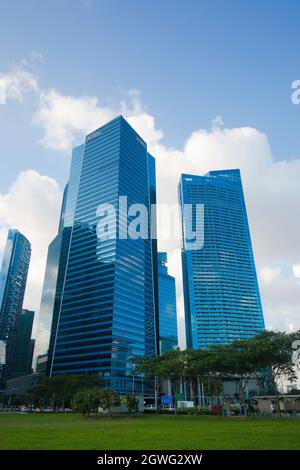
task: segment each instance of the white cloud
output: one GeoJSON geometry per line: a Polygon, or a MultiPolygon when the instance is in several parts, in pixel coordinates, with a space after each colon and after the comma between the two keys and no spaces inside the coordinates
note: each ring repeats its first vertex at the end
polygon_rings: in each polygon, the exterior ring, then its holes
{"type": "Polygon", "coordinates": [[[39,97],[39,108],[34,116],[33,121],[44,130],[44,135],[40,142],[46,147],[56,150],[69,151],[82,137],[104,124],[118,115],[123,114],[138,133],[142,132],[146,141],[150,144],[159,140],[163,137],[163,133],[155,128],[155,121],[153,117],[145,112],[141,104],[139,91],[133,89],[128,92],[130,104],[123,101],[115,109],[107,107],[101,105],[97,97],[84,96],[78,97],[61,95],[57,90],[41,91],[39,97]]]}
{"type": "Polygon", "coordinates": [[[24,305],[28,308],[32,308],[38,312],[40,304],[41,290],[44,276],[45,264],[48,246],[58,229],[58,222],[59,210],[61,202],[62,194],[56,181],[33,170],[28,170],[20,173],[6,194],[0,194],[0,249],[2,252],[6,242],[7,232],[9,228],[17,228],[28,238],[32,245],[32,253],[26,293],[24,305]]]}
{"type": "MultiPolygon", "coordinates": [[[[240,168],[242,176],[256,263],[260,276],[263,302],[267,324],[275,328],[288,328],[291,323],[296,328],[300,328],[299,307],[296,298],[299,294],[299,285],[294,277],[285,278],[277,267],[292,266],[299,255],[300,218],[294,216],[299,212],[300,194],[299,184],[300,176],[300,159],[276,162],[272,154],[267,136],[258,130],[250,127],[224,128],[224,122],[220,116],[214,119],[210,130],[199,129],[192,132],[181,149],[169,148],[163,144],[163,131],[157,127],[155,119],[143,105],[139,91],[133,89],[129,93],[129,103],[123,102],[114,108],[101,105],[97,97],[85,96],[76,97],[63,95],[56,90],[41,90],[33,77],[29,77],[25,74],[25,79],[11,79],[11,83],[22,84],[15,87],[15,92],[10,95],[17,98],[26,90],[31,90],[39,97],[39,104],[34,116],[34,122],[43,129],[42,145],[69,153],[73,144],[80,142],[84,135],[117,115],[122,113],[149,145],[149,151],[155,156],[157,164],[157,178],[158,202],[177,203],[177,185],[181,173],[203,174],[211,170],[231,168],[240,168]]],[[[178,241],[169,241],[160,241],[159,248],[170,252],[170,270],[177,277],[179,318],[183,319],[181,277],[181,268],[178,241]]],[[[46,238],[47,227],[42,226],[41,230],[46,238]]],[[[294,275],[298,275],[298,264],[294,266],[294,275]]]]}
{"type": "Polygon", "coordinates": [[[6,99],[15,99],[23,102],[25,95],[32,93],[38,100],[38,105],[32,121],[43,130],[43,136],[39,141],[44,147],[60,151],[69,152],[72,147],[81,140],[83,136],[104,124],[118,115],[123,114],[137,131],[142,133],[148,144],[159,141],[163,136],[162,131],[156,128],[154,117],[147,113],[141,101],[140,90],[132,89],[128,91],[129,103],[123,100],[114,108],[102,105],[96,96],[72,96],[64,95],[54,89],[44,90],[40,88],[35,74],[33,70],[35,63],[43,61],[42,54],[35,52],[31,54],[30,60],[23,59],[20,66],[14,66],[7,74],[0,74],[0,88],[6,90],[6,99]]]}
{"type": "Polygon", "coordinates": [[[275,279],[279,277],[281,273],[281,269],[278,267],[265,267],[260,270],[259,275],[260,279],[264,282],[268,284],[269,284],[275,279]]]}
{"type": "Polygon", "coordinates": [[[300,263],[298,264],[296,264],[292,266],[294,276],[297,278],[300,278],[300,263]]]}
{"type": "Polygon", "coordinates": [[[38,93],[38,84],[36,79],[34,75],[23,67],[19,67],[15,66],[9,73],[5,74],[0,74],[0,87],[4,90],[6,99],[13,99],[22,102],[26,93],[33,92],[38,93]]]}
{"type": "Polygon", "coordinates": [[[214,130],[220,128],[224,125],[224,121],[222,117],[223,116],[217,115],[211,122],[211,126],[212,130],[214,130]]]}
{"type": "Polygon", "coordinates": [[[299,282],[292,276],[278,276],[272,283],[261,283],[261,293],[265,316],[266,326],[275,329],[279,329],[289,331],[292,325],[294,331],[300,329],[299,315],[300,307],[299,282]]]}
{"type": "Polygon", "coordinates": [[[97,98],[85,96],[80,97],[65,96],[54,90],[40,92],[40,97],[39,108],[33,119],[34,123],[42,127],[44,131],[44,135],[41,142],[44,146],[55,150],[68,151],[75,143],[77,139],[97,128],[113,118],[115,114],[111,109],[100,106],[97,98]]]}

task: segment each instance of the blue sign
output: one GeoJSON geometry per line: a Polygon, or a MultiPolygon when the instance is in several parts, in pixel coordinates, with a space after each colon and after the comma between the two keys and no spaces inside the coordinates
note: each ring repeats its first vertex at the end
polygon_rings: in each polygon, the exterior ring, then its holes
{"type": "Polygon", "coordinates": [[[171,396],[167,395],[161,397],[161,403],[163,406],[172,405],[173,401],[171,396]]]}

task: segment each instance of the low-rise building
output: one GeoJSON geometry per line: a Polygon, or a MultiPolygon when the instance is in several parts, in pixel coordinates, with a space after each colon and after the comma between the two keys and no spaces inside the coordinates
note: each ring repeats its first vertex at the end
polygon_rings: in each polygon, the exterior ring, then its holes
{"type": "Polygon", "coordinates": [[[6,385],[5,396],[23,396],[27,394],[29,390],[33,389],[36,386],[40,384],[42,379],[44,375],[40,373],[31,374],[14,378],[7,381],[6,385]]]}

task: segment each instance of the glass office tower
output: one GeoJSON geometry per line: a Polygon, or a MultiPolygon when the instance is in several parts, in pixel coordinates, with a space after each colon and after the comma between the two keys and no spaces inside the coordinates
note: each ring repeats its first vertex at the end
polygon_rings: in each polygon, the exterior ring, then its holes
{"type": "Polygon", "coordinates": [[[167,261],[167,253],[162,253],[158,253],[158,281],[159,321],[159,347],[160,355],[172,349],[175,349],[178,345],[177,320],[176,295],[175,278],[168,274],[167,261]]]}
{"type": "Polygon", "coordinates": [[[72,155],[69,181],[64,190],[59,224],[58,233],[48,247],[48,251],[44,281],[42,292],[41,302],[38,325],[33,364],[35,369],[37,365],[37,361],[39,357],[43,357],[43,370],[49,373],[52,356],[55,333],[51,336],[51,329],[55,332],[57,324],[65,275],[65,271],[68,255],[71,232],[73,224],[80,177],[84,144],[73,149],[72,155]],[[50,343],[50,336],[52,340],[50,343]]]}
{"type": "Polygon", "coordinates": [[[24,309],[18,314],[16,324],[16,337],[12,361],[11,378],[23,376],[31,373],[32,358],[33,350],[33,340],[31,339],[33,323],[34,319],[34,311],[24,309]]]}
{"type": "MultiPolygon", "coordinates": [[[[155,184],[153,162],[147,151],[147,145],[121,116],[87,136],[82,153],[82,166],[77,168],[77,188],[75,183],[71,200],[71,177],[68,185],[63,226],[71,229],[69,246],[64,256],[60,255],[60,260],[64,259],[66,263],[58,311],[52,314],[48,371],[50,375],[74,373],[99,373],[107,385],[119,391],[131,391],[133,382],[130,374],[132,369],[131,358],[136,355],[155,355],[157,351],[155,302],[154,291],[153,244],[150,236],[151,224],[150,217],[151,187],[154,192],[155,184]],[[123,233],[135,219],[138,213],[142,227],[146,227],[146,233],[137,239],[125,238],[123,233]],[[127,197],[126,205],[129,209],[134,204],[142,204],[147,213],[129,212],[128,220],[119,206],[119,196],[127,197]],[[99,228],[105,218],[100,209],[114,207],[116,217],[109,216],[104,224],[107,228],[107,237],[100,236],[99,228]],[[69,210],[74,216],[69,219],[69,210]]],[[[135,379],[135,393],[142,390],[142,380],[135,379]]]]}
{"type": "Polygon", "coordinates": [[[182,228],[183,236],[182,259],[187,347],[196,349],[218,344],[225,344],[234,340],[248,338],[264,329],[264,321],[253,254],[240,172],[236,170],[212,171],[204,176],[182,175],[179,190],[180,203],[182,208],[182,228]],[[204,246],[194,250],[188,239],[188,230],[196,228],[196,204],[204,206],[204,221],[199,229],[204,230],[204,246]],[[193,210],[192,217],[188,217],[189,211],[184,211],[184,205],[190,205],[193,210]]]}
{"type": "Polygon", "coordinates": [[[155,322],[156,348],[157,354],[160,350],[159,341],[159,317],[158,312],[159,312],[158,289],[158,260],[157,237],[157,215],[156,206],[157,202],[156,185],[156,165],[155,158],[148,153],[148,161],[149,183],[150,198],[151,210],[151,227],[152,249],[152,257],[153,279],[154,303],[156,319],[155,322]]]}
{"type": "Polygon", "coordinates": [[[31,246],[26,237],[17,230],[11,229],[9,231],[3,259],[0,277],[0,340],[2,353],[1,356],[5,356],[5,360],[0,365],[0,391],[5,390],[6,381],[11,377],[13,353],[16,339],[16,330],[17,318],[21,311],[23,302],[31,254],[31,246]]]}

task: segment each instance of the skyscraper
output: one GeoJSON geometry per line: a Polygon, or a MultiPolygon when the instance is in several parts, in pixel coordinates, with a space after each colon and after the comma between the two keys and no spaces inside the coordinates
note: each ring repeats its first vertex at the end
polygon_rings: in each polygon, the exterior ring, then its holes
{"type": "Polygon", "coordinates": [[[11,377],[12,378],[18,377],[29,374],[31,371],[33,348],[33,340],[31,339],[34,316],[34,312],[26,309],[22,309],[22,311],[17,315],[16,328],[16,336],[13,354],[12,358],[11,377]]]}
{"type": "Polygon", "coordinates": [[[24,296],[31,253],[31,246],[26,237],[17,230],[11,229],[9,231],[3,259],[0,277],[0,340],[2,353],[4,351],[5,363],[0,364],[0,390],[4,390],[6,382],[11,376],[11,371],[14,347],[15,346],[17,317],[21,313],[24,296]]]}
{"type": "Polygon", "coordinates": [[[159,347],[160,355],[172,349],[175,349],[178,345],[177,321],[176,298],[175,278],[168,274],[167,261],[167,253],[158,253],[158,299],[159,305],[158,309],[159,315],[159,347]]]}
{"type": "Polygon", "coordinates": [[[43,370],[49,373],[53,350],[55,335],[61,302],[61,297],[64,284],[65,274],[65,270],[68,256],[70,239],[73,223],[81,170],[84,144],[73,149],[72,156],[69,181],[64,190],[63,198],[58,229],[58,233],[49,245],[46,266],[39,317],[33,364],[35,369],[38,357],[43,357],[43,370]],[[51,337],[52,328],[53,332],[51,337]]]}
{"type": "MultiPolygon", "coordinates": [[[[48,373],[52,375],[74,373],[99,373],[106,384],[119,391],[128,391],[132,389],[131,358],[136,355],[155,355],[157,348],[154,289],[153,246],[150,236],[151,225],[150,216],[151,188],[155,187],[152,160],[147,151],[147,145],[124,119],[120,116],[87,136],[84,145],[80,147],[81,165],[72,164],[66,199],[62,232],[69,228],[70,238],[65,253],[59,248],[59,255],[55,262],[56,270],[59,263],[64,265],[57,309],[53,309],[53,296],[51,303],[45,300],[42,304],[46,306],[52,322],[49,346],[48,373]],[[140,221],[146,232],[136,239],[123,236],[139,211],[137,204],[147,209],[145,213],[141,208],[140,221]],[[120,206],[119,197],[123,197],[123,202],[129,210],[127,218],[120,206]],[[115,214],[109,215],[110,208],[115,209],[115,214]]],[[[52,291],[52,286],[56,283],[55,290],[57,294],[57,273],[50,289],[45,286],[43,292],[52,291]]],[[[135,390],[143,385],[136,379],[135,390]]],[[[45,283],[52,276],[46,272],[45,283]]],[[[37,354],[44,354],[41,347],[37,354]]],[[[49,324],[43,330],[49,332],[49,324]]]]}
{"type": "Polygon", "coordinates": [[[264,328],[264,321],[253,254],[241,179],[240,171],[236,170],[212,171],[204,176],[182,175],[179,190],[180,203],[182,208],[182,230],[183,236],[182,259],[187,347],[197,349],[216,344],[225,344],[237,339],[249,338],[264,328]],[[204,233],[204,246],[194,248],[189,242],[189,231],[196,231],[196,204],[204,206],[204,218],[199,227],[204,233]],[[194,210],[191,218],[188,211],[183,209],[189,205],[194,210]]]}

